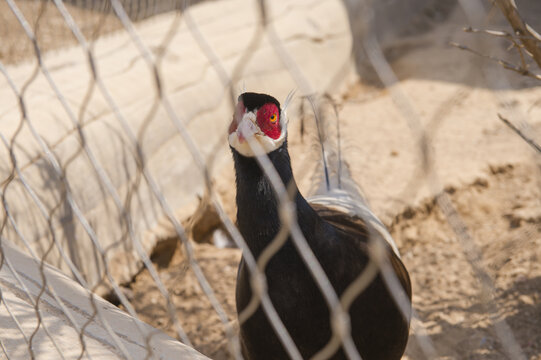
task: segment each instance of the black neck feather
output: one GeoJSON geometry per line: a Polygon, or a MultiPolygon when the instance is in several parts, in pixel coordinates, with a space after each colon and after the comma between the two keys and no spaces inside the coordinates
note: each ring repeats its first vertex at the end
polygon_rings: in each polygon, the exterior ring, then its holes
{"type": "MultiPolygon", "coordinates": [[[[239,230],[247,242],[252,252],[257,257],[266,246],[274,239],[280,228],[279,202],[276,194],[269,180],[255,158],[244,157],[234,149],[232,149],[235,164],[237,193],[236,197],[237,207],[237,219],[239,230]]],[[[297,209],[297,217],[300,223],[306,225],[320,219],[312,209],[298,190],[292,171],[290,158],[287,148],[287,140],[281,147],[267,155],[276,169],[282,181],[288,188],[297,209]]]]}

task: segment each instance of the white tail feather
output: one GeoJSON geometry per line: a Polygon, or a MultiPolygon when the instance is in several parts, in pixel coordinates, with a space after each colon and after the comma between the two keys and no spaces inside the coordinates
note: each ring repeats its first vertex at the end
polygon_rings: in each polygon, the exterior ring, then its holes
{"type": "Polygon", "coordinates": [[[396,244],[385,227],[369,207],[368,202],[361,189],[352,177],[349,166],[343,155],[338,112],[332,100],[328,97],[320,101],[320,106],[316,107],[314,99],[309,99],[316,113],[315,118],[317,133],[317,145],[321,159],[313,177],[312,196],[307,199],[310,203],[315,203],[332,208],[352,216],[360,217],[375,230],[376,235],[384,239],[398,256],[400,256],[396,244]],[[329,108],[326,104],[331,105],[334,115],[329,115],[329,108]],[[333,117],[335,122],[331,121],[333,117]]]}

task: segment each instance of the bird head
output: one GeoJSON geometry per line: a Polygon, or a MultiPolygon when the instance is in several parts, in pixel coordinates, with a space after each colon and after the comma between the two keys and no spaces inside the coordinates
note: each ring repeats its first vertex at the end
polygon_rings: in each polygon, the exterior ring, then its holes
{"type": "Polygon", "coordinates": [[[254,157],[259,149],[265,153],[269,153],[279,148],[285,141],[287,133],[287,121],[285,110],[292,96],[291,93],[285,101],[284,110],[281,109],[280,104],[275,98],[269,95],[249,92],[245,92],[239,96],[234,115],[229,130],[229,136],[228,138],[230,146],[242,155],[246,157],[254,157]]]}

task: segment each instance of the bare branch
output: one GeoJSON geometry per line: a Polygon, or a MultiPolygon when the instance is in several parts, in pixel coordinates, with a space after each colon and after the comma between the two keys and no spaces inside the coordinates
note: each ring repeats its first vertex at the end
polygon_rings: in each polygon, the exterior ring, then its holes
{"type": "Polygon", "coordinates": [[[532,29],[529,25],[524,22],[519,13],[514,0],[493,0],[493,3],[498,6],[512,27],[516,35],[521,36],[521,41],[525,48],[530,54],[541,70],[541,36],[532,29]]]}
{"type": "Polygon", "coordinates": [[[534,140],[525,134],[507,119],[500,114],[498,112],[498,116],[503,123],[505,124],[516,133],[532,147],[538,152],[541,153],[541,146],[534,140]]]}
{"type": "Polygon", "coordinates": [[[449,42],[449,45],[456,47],[462,50],[468,51],[482,57],[487,58],[499,64],[506,69],[514,71],[521,75],[533,78],[541,81],[541,75],[534,73],[527,69],[521,66],[517,66],[506,61],[493,56],[484,54],[470,48],[464,45],[459,44],[455,42],[449,42]]]}
{"type": "MultiPolygon", "coordinates": [[[[464,32],[483,34],[487,34],[491,36],[499,37],[504,38],[513,44],[506,50],[511,50],[512,48],[516,48],[519,54],[521,60],[522,68],[526,69],[528,66],[525,59],[524,54],[524,45],[518,40],[523,38],[525,36],[515,36],[507,32],[503,31],[496,30],[478,29],[470,27],[463,28],[464,32]]],[[[527,54],[531,56],[526,50],[527,54]]]]}

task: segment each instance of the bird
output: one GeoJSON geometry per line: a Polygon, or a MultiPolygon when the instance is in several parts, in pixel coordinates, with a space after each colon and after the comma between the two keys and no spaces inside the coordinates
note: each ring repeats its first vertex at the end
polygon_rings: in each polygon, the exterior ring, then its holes
{"type": "MultiPolygon", "coordinates": [[[[347,170],[347,161],[343,160],[331,139],[321,139],[323,169],[319,189],[311,197],[305,198],[298,189],[292,170],[287,138],[288,121],[286,112],[291,97],[286,98],[283,110],[278,100],[271,95],[246,91],[239,96],[228,132],[228,140],[234,163],[236,188],[237,226],[253,257],[257,260],[283,227],[280,215],[280,196],[258,158],[266,156],[287,189],[295,210],[296,221],[306,241],[325,273],[339,298],[369,265],[371,238],[382,246],[384,257],[408,302],[402,308],[391,292],[382,271],[378,269],[371,281],[350,304],[348,309],[350,334],[358,354],[365,360],[377,359],[382,360],[400,359],[404,352],[408,339],[411,310],[411,284],[407,269],[402,262],[395,244],[384,226],[369,209],[358,187],[347,170]]],[[[333,335],[331,312],[323,294],[294,242],[290,234],[282,246],[267,262],[264,271],[268,296],[302,359],[308,359],[318,354],[329,342],[333,335]]],[[[287,359],[291,356],[274,329],[267,313],[260,303],[256,310],[240,324],[239,337],[241,353],[245,359],[287,359]]],[[[252,275],[243,252],[238,271],[236,289],[236,305],[239,316],[249,305],[255,293],[252,287],[252,275]]],[[[344,345],[339,345],[330,359],[347,359],[347,352],[344,345]]],[[[318,124],[319,131],[325,126],[318,124]]]]}

